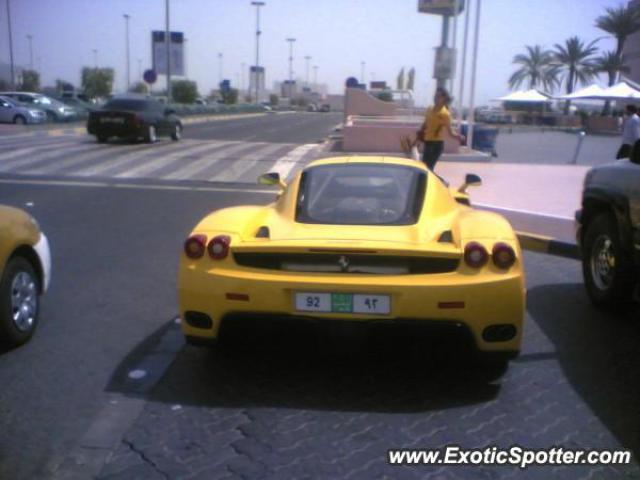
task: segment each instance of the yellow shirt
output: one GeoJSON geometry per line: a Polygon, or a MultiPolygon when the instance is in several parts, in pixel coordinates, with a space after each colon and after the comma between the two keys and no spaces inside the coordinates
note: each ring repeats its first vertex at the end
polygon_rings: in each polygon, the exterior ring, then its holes
{"type": "Polygon", "coordinates": [[[428,141],[444,141],[444,132],[447,130],[451,123],[451,118],[450,113],[446,106],[444,106],[437,110],[433,107],[428,109],[425,116],[426,128],[423,140],[428,141]]]}

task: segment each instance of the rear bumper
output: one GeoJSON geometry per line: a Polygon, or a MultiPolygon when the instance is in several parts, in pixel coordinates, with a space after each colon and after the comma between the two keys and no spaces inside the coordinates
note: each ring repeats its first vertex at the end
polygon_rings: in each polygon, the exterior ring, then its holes
{"type": "Polygon", "coordinates": [[[126,126],[105,126],[91,123],[87,125],[87,130],[89,134],[98,136],[99,135],[103,135],[109,137],[132,138],[137,138],[145,135],[145,130],[143,126],[134,128],[126,126]]]}
{"type": "Polygon", "coordinates": [[[424,322],[462,325],[470,331],[477,349],[481,351],[518,351],[520,347],[525,306],[525,292],[523,275],[519,269],[508,273],[489,272],[472,275],[458,273],[394,276],[336,275],[306,275],[282,273],[258,273],[245,270],[225,269],[206,270],[183,264],[180,269],[178,287],[183,332],[188,338],[217,339],[222,322],[234,321],[237,316],[280,317],[292,320],[329,321],[342,321],[362,323],[379,323],[424,322]],[[352,293],[390,295],[391,311],[389,315],[342,314],[335,313],[303,312],[295,310],[294,296],[296,292],[352,293]],[[496,325],[511,325],[515,330],[513,337],[505,341],[487,341],[483,336],[487,328],[496,325]],[[212,321],[202,322],[198,328],[187,321],[187,312],[202,313],[212,321]]]}

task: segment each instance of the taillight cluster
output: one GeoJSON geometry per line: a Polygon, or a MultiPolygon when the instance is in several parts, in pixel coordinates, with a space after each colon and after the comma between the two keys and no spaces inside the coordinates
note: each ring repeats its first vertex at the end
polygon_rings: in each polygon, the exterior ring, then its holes
{"type": "Polygon", "coordinates": [[[194,234],[185,241],[184,248],[185,255],[189,258],[194,259],[199,259],[203,257],[206,251],[209,255],[211,259],[218,260],[222,260],[228,256],[231,240],[229,236],[225,235],[221,235],[214,237],[207,243],[207,236],[203,234],[194,234]]]}
{"type": "MultiPolygon", "coordinates": [[[[483,267],[489,261],[489,254],[483,245],[477,242],[470,242],[465,245],[464,257],[465,263],[470,267],[478,269],[483,267]]],[[[507,270],[516,262],[516,256],[512,247],[505,243],[499,242],[494,245],[492,250],[491,257],[494,265],[500,269],[507,270]]]]}

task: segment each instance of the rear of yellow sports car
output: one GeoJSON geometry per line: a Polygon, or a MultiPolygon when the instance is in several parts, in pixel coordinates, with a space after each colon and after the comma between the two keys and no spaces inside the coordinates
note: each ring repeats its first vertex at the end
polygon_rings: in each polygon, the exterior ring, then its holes
{"type": "Polygon", "coordinates": [[[340,190],[314,190],[305,174],[299,175],[273,205],[238,207],[215,212],[197,225],[185,243],[179,270],[179,298],[183,332],[194,343],[216,339],[222,323],[243,316],[271,316],[332,321],[434,322],[469,330],[479,351],[516,354],[520,349],[525,302],[525,290],[520,248],[510,225],[499,215],[476,211],[458,203],[438,178],[408,161],[365,158],[329,160],[310,165],[305,172],[319,166],[330,172],[317,183],[329,189],[336,180],[332,172],[341,166],[356,164],[346,176],[351,198],[337,210],[347,223],[324,224],[323,216],[337,211],[329,208],[308,209],[314,215],[300,216],[306,202],[312,203],[315,192],[335,199],[340,190]],[[396,168],[419,169],[417,186],[410,195],[417,195],[417,204],[410,213],[399,214],[402,209],[384,199],[394,194],[395,180],[409,174],[396,168]],[[372,189],[361,190],[353,179],[356,173],[374,185],[375,207],[364,223],[357,202],[372,189]],[[383,163],[396,169],[374,170],[373,176],[368,169],[383,163]],[[386,174],[394,180],[385,184],[386,174]]]}

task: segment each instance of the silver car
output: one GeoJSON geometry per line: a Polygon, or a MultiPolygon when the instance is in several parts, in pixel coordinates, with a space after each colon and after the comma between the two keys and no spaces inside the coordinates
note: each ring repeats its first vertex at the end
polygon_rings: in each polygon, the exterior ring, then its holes
{"type": "Polygon", "coordinates": [[[0,122],[19,124],[29,124],[44,123],[47,119],[46,112],[40,109],[32,107],[28,105],[22,104],[11,98],[3,96],[0,96],[0,122]]]}
{"type": "Polygon", "coordinates": [[[63,103],[39,93],[29,92],[0,92],[0,96],[7,97],[24,104],[27,104],[36,108],[44,110],[49,121],[71,121],[77,119],[77,114],[74,108],[68,106],[63,103]]]}

